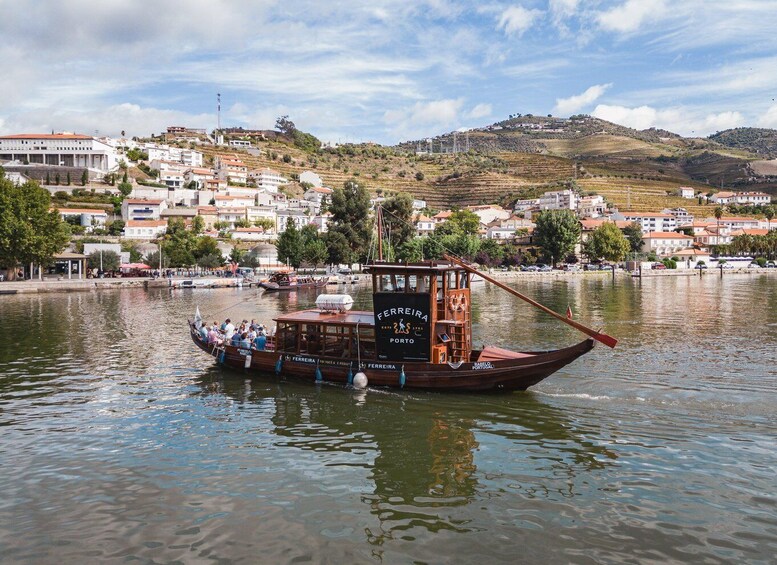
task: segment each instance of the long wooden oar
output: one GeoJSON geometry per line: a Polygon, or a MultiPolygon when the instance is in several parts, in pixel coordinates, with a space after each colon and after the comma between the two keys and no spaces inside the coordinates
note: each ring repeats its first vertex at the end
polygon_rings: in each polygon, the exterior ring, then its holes
{"type": "Polygon", "coordinates": [[[616,346],[618,340],[611,336],[597,331],[581,324],[567,317],[552,310],[498,281],[458,259],[446,254],[444,258],[472,273],[477,275],[506,291],[536,307],[548,314],[579,330],[583,333],[612,348],[616,346]]]}

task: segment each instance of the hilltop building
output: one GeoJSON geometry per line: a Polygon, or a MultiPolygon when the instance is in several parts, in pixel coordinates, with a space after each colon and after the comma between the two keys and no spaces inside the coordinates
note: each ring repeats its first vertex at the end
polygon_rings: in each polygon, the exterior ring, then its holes
{"type": "Polygon", "coordinates": [[[0,161],[17,161],[25,164],[59,166],[88,169],[93,172],[103,174],[113,170],[118,166],[118,156],[115,148],[93,137],[71,133],[53,133],[51,134],[19,134],[4,136],[0,136],[0,161]]]}

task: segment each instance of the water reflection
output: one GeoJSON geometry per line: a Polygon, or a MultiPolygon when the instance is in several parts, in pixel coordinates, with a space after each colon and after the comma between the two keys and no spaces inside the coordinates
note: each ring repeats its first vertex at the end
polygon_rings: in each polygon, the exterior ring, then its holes
{"type": "Polygon", "coordinates": [[[428,533],[446,531],[465,533],[482,529],[485,525],[476,523],[466,510],[456,510],[497,495],[493,486],[501,480],[494,471],[507,463],[493,464],[494,456],[501,461],[507,452],[541,467],[541,475],[524,477],[521,487],[528,498],[577,496],[577,473],[601,470],[614,463],[617,458],[595,427],[580,428],[560,410],[531,393],[508,397],[480,397],[477,402],[461,402],[461,397],[430,394],[409,394],[378,390],[358,391],[331,385],[317,386],[249,381],[236,374],[214,369],[196,380],[202,398],[228,399],[248,410],[253,408],[269,414],[273,448],[293,448],[322,455],[320,466],[305,469],[313,479],[327,474],[332,466],[345,465],[362,470],[373,486],[359,497],[377,519],[377,526],[365,528],[367,542],[378,547],[393,539],[415,539],[419,529],[428,533]],[[487,453],[486,472],[478,469],[482,441],[502,447],[506,453],[487,453]]]}

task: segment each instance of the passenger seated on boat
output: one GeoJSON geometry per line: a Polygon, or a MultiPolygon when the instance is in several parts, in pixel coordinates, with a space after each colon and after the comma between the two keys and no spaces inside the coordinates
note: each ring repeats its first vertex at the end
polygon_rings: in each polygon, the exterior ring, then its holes
{"type": "Polygon", "coordinates": [[[259,351],[264,351],[266,346],[266,341],[267,339],[265,335],[261,332],[254,338],[253,343],[254,348],[259,351]]]}
{"type": "Polygon", "coordinates": [[[209,331],[208,335],[207,344],[215,344],[220,345],[223,341],[221,335],[217,329],[218,325],[214,322],[209,331]]]}
{"type": "Polygon", "coordinates": [[[239,346],[243,348],[250,348],[251,346],[251,342],[248,338],[248,335],[246,331],[241,334],[241,338],[239,342],[239,346]]]}
{"type": "Polygon", "coordinates": [[[240,344],[241,338],[241,334],[237,332],[234,332],[230,341],[232,346],[239,346],[240,344]]]}
{"type": "Polygon", "coordinates": [[[208,326],[203,324],[200,328],[199,331],[201,339],[206,342],[208,341],[209,328],[208,326]]]}

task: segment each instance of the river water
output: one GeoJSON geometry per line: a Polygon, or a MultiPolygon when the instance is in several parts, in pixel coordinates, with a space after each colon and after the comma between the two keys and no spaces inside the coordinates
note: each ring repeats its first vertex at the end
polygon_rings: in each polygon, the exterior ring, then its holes
{"type": "MultiPolygon", "coordinates": [[[[255,290],[140,291],[0,296],[0,318],[6,337],[0,344],[0,551],[2,563],[186,562],[443,563],[774,563],[777,548],[777,279],[772,275],[631,280],[588,277],[519,281],[515,287],[562,313],[570,305],[577,319],[620,338],[616,350],[600,347],[524,394],[466,395],[351,390],[335,385],[301,384],[222,370],[190,343],[185,321],[198,306],[206,318],[256,318],[267,323],[275,313],[313,306],[315,294],[263,296],[255,290]]],[[[474,340],[521,349],[537,349],[572,344],[580,335],[488,284],[474,288],[474,340]]],[[[355,291],[357,307],[369,306],[371,297],[365,287],[355,291]]]]}

